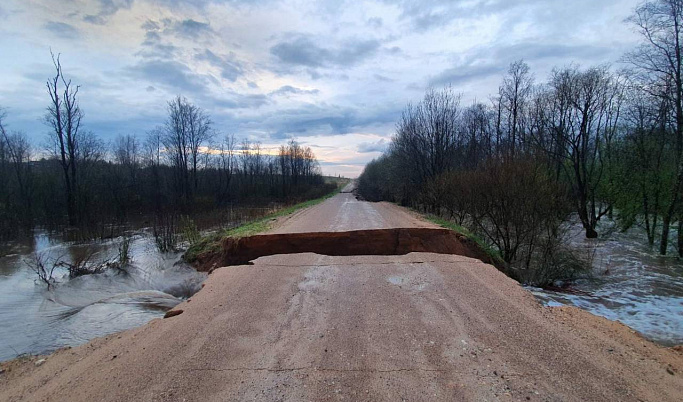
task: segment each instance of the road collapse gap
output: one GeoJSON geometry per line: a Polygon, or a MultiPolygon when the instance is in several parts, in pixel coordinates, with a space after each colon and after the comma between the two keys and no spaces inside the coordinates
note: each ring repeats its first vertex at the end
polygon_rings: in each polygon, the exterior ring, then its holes
{"type": "Polygon", "coordinates": [[[396,228],[388,229],[360,230],[340,232],[319,232],[257,235],[239,238],[226,238],[221,241],[221,248],[198,255],[194,264],[198,271],[209,271],[217,267],[236,265],[246,265],[255,259],[266,256],[280,254],[314,253],[331,256],[388,255],[403,255],[413,252],[423,252],[458,255],[474,258],[497,266],[495,261],[475,242],[456,232],[447,229],[419,228],[396,228]]]}

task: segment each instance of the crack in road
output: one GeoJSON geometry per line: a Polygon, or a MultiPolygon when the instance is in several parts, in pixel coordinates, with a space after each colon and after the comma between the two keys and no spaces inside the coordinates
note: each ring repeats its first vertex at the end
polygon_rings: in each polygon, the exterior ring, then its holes
{"type": "Polygon", "coordinates": [[[404,264],[442,263],[474,264],[485,264],[478,260],[472,261],[450,260],[426,260],[424,261],[391,261],[387,262],[357,263],[337,263],[327,264],[323,263],[319,264],[274,264],[276,263],[259,262],[258,267],[325,267],[342,266],[346,267],[351,266],[368,266],[381,265],[404,264]]]}
{"type": "Polygon", "coordinates": [[[388,373],[411,372],[433,372],[454,373],[458,372],[455,370],[441,369],[419,368],[378,369],[364,369],[366,368],[352,369],[322,368],[314,366],[303,366],[305,367],[284,368],[244,367],[222,368],[188,368],[177,370],[190,372],[199,371],[213,371],[224,372],[247,371],[282,372],[289,372],[306,371],[310,370],[320,372],[338,372],[342,373],[347,372],[376,373],[388,373]]]}

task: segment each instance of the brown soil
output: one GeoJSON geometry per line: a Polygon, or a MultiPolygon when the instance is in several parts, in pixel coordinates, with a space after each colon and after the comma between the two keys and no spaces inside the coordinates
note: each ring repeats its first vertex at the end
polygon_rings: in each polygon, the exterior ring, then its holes
{"type": "MultiPolygon", "coordinates": [[[[306,253],[261,257],[252,264],[215,269],[200,292],[174,309],[184,313],[70,349],[62,349],[37,366],[38,358],[11,361],[0,364],[0,401],[214,401],[237,400],[280,401],[398,401],[518,400],[547,401],[619,400],[683,401],[683,356],[679,350],[661,347],[646,340],[627,327],[572,307],[548,308],[541,306],[530,293],[492,266],[468,257],[429,253],[382,256],[328,256],[306,253]]],[[[306,228],[335,231],[427,226],[393,206],[359,202],[344,193],[298,215],[297,219],[287,221],[277,230],[299,232],[306,228]]]]}
{"type": "MultiPolygon", "coordinates": [[[[194,266],[201,271],[209,271],[215,267],[249,264],[254,259],[268,255],[283,254],[314,253],[333,256],[374,255],[403,255],[413,252],[427,252],[467,256],[492,264],[497,263],[473,241],[455,232],[445,229],[421,228],[396,228],[390,229],[361,230],[342,232],[325,232],[258,235],[239,238],[227,238],[223,240],[221,249],[217,251],[209,251],[199,255],[194,266]]],[[[503,269],[502,264],[498,268],[503,269]]]]}

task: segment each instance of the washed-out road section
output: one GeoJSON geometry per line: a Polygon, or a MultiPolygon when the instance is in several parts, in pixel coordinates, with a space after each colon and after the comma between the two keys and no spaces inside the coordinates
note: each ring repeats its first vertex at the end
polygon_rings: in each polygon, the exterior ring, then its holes
{"type": "MultiPolygon", "coordinates": [[[[381,256],[330,256],[307,253],[260,257],[251,264],[215,269],[200,292],[174,309],[184,312],[171,318],[154,320],[143,327],[102,338],[76,348],[59,350],[37,366],[34,358],[3,363],[0,378],[0,401],[215,401],[238,400],[277,401],[397,401],[518,400],[551,401],[572,400],[683,401],[683,356],[680,351],[654,345],[624,326],[571,307],[551,308],[541,306],[525,289],[488,264],[463,256],[427,253],[381,256]]],[[[414,227],[434,227],[393,204],[360,202],[346,192],[286,219],[273,233],[295,233],[414,227]]]]}

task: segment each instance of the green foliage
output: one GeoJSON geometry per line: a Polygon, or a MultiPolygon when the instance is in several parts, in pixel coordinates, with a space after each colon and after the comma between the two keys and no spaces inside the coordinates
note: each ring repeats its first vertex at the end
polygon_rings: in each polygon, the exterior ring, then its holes
{"type": "Polygon", "coordinates": [[[617,220],[622,230],[626,230],[634,226],[641,227],[646,231],[650,245],[654,243],[660,224],[660,217],[664,216],[669,208],[671,200],[669,193],[675,182],[677,171],[674,144],[675,142],[670,132],[653,131],[645,132],[635,129],[626,134],[615,146],[616,159],[610,176],[606,178],[604,193],[610,193],[617,213],[617,220]]]}
{"type": "Polygon", "coordinates": [[[466,228],[450,220],[445,219],[441,217],[430,214],[426,214],[422,216],[427,220],[440,226],[454,231],[464,236],[468,239],[474,242],[493,260],[498,262],[502,266],[506,264],[499,251],[486,242],[481,238],[466,228]]]}
{"type": "Polygon", "coordinates": [[[338,193],[340,189],[348,183],[348,180],[339,180],[327,188],[329,192],[321,197],[303,202],[283,208],[278,211],[261,218],[240,226],[202,237],[190,246],[183,256],[184,260],[189,263],[196,261],[197,257],[206,252],[220,250],[222,239],[229,237],[238,238],[251,236],[269,230],[276,219],[282,217],[292,214],[302,209],[311,207],[322,202],[338,193]]]}
{"type": "Polygon", "coordinates": [[[183,240],[189,244],[190,246],[197,243],[201,239],[201,235],[199,230],[196,224],[191,218],[187,216],[182,216],[180,222],[180,229],[183,240]]]}

